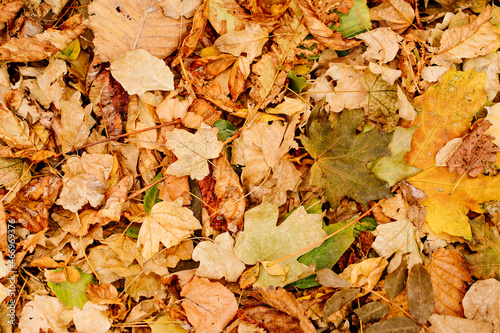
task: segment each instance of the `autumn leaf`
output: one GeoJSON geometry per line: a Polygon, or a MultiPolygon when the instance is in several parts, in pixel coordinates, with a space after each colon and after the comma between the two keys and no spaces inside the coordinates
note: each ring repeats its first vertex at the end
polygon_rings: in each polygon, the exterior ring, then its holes
{"type": "MultiPolygon", "coordinates": [[[[321,214],[308,214],[302,205],[277,227],[278,210],[276,206],[268,203],[264,203],[245,212],[245,229],[237,235],[234,251],[239,258],[247,265],[254,265],[259,262],[264,265],[263,260],[267,263],[277,260],[303,249],[326,236],[326,232],[321,227],[321,214]]],[[[273,265],[286,274],[274,275],[269,274],[264,267],[260,267],[260,272],[255,286],[283,286],[296,280],[298,276],[306,270],[308,266],[296,262],[301,253],[273,265]]]]}
{"type": "Polygon", "coordinates": [[[336,207],[344,196],[348,196],[364,205],[369,201],[391,196],[387,185],[376,177],[366,166],[368,162],[387,154],[387,146],[391,138],[390,134],[375,129],[356,135],[356,129],[362,122],[364,112],[357,110],[350,110],[342,113],[338,122],[333,125],[321,114],[315,118],[311,117],[308,127],[308,137],[302,135],[301,140],[309,154],[316,160],[310,170],[311,184],[323,188],[326,196],[333,207],[336,207]]]}
{"type": "Polygon", "coordinates": [[[493,325],[493,331],[496,332],[500,329],[500,283],[497,279],[489,279],[476,281],[469,289],[463,300],[465,318],[471,319],[488,323],[490,330],[493,325]]]}
{"type": "Polygon", "coordinates": [[[217,49],[222,52],[231,54],[235,56],[239,56],[243,53],[246,53],[246,56],[249,62],[251,62],[262,53],[262,48],[268,39],[268,33],[257,24],[255,23],[249,23],[244,30],[238,31],[231,31],[220,37],[215,41],[214,46],[217,49]]]}
{"type": "Polygon", "coordinates": [[[191,236],[192,231],[202,228],[199,222],[194,216],[192,212],[188,208],[182,207],[182,198],[178,198],[177,200],[170,202],[161,201],[153,206],[150,213],[142,219],[143,223],[139,232],[138,239],[138,244],[143,245],[142,255],[148,260],[159,251],[159,243],[161,242],[167,249],[179,244],[185,239],[191,236]]]}
{"type": "Polygon", "coordinates": [[[166,173],[178,176],[188,175],[194,179],[201,180],[209,174],[208,160],[218,157],[223,147],[223,143],[219,141],[217,137],[218,129],[203,125],[199,129],[194,135],[185,130],[174,129],[172,134],[167,141],[167,148],[171,149],[177,157],[179,159],[169,166],[166,173]]]}
{"type": "Polygon", "coordinates": [[[389,27],[397,33],[402,33],[412,24],[415,17],[414,11],[411,5],[403,0],[390,0],[382,3],[376,7],[370,9],[370,14],[371,20],[378,21],[382,24],[380,26],[389,27]]]}
{"type": "Polygon", "coordinates": [[[66,332],[69,325],[72,320],[72,309],[68,309],[60,300],[54,297],[43,295],[35,295],[34,299],[26,304],[23,308],[19,323],[19,327],[23,333],[39,333],[40,330],[51,330],[55,332],[66,332]]]}
{"type": "Polygon", "coordinates": [[[107,307],[102,305],[97,305],[89,301],[84,305],[82,309],[75,308],[73,312],[73,320],[76,328],[79,332],[86,333],[102,333],[106,332],[110,329],[112,324],[112,320],[107,316],[107,307]]]}
{"type": "Polygon", "coordinates": [[[48,285],[54,293],[58,299],[71,309],[75,306],[82,309],[88,298],[85,293],[87,289],[88,284],[94,281],[93,275],[85,273],[78,268],[70,267],[56,269],[54,273],[57,272],[63,273],[63,281],[48,282],[48,285]],[[76,281],[72,281],[70,269],[78,275],[76,281]]]}

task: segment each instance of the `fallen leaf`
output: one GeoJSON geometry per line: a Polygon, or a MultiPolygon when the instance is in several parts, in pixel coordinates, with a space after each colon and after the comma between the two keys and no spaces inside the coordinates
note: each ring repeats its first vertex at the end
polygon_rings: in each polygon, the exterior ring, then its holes
{"type": "Polygon", "coordinates": [[[500,135],[497,134],[500,133],[500,103],[498,103],[490,107],[486,107],[487,111],[488,109],[488,114],[485,119],[491,122],[492,126],[485,132],[486,134],[491,135],[495,137],[495,140],[493,141],[497,146],[500,145],[500,135]]]}
{"type": "Polygon", "coordinates": [[[498,231],[495,227],[491,227],[484,219],[484,215],[477,218],[469,222],[471,227],[473,239],[474,241],[469,243],[470,248],[477,253],[465,254],[464,256],[468,264],[471,274],[479,279],[500,278],[500,236],[498,231]]]}
{"type": "Polygon", "coordinates": [[[55,297],[35,295],[33,300],[24,305],[19,321],[19,327],[22,333],[39,333],[40,330],[51,330],[55,333],[61,333],[66,332],[72,320],[72,309],[68,309],[64,304],[55,297]]]}
{"type": "Polygon", "coordinates": [[[29,127],[26,121],[19,118],[2,104],[0,104],[0,138],[2,138],[9,147],[19,149],[36,149],[37,136],[29,127]]]}
{"type": "Polygon", "coordinates": [[[385,304],[377,302],[371,302],[359,308],[354,310],[354,311],[363,324],[369,324],[378,321],[383,318],[388,311],[389,310],[389,306],[385,304]]]}
{"type": "Polygon", "coordinates": [[[268,39],[268,33],[257,24],[252,22],[245,26],[245,30],[235,31],[230,31],[217,39],[214,43],[214,47],[221,52],[228,53],[239,57],[242,53],[246,53],[246,57],[250,63],[257,57],[261,55],[262,51],[262,48],[268,39]]]}
{"type": "Polygon", "coordinates": [[[318,269],[316,272],[316,281],[320,284],[326,287],[337,288],[345,288],[352,287],[352,285],[345,280],[330,269],[318,269]]]}
{"type": "Polygon", "coordinates": [[[463,138],[455,138],[446,143],[446,145],[437,152],[435,159],[435,166],[447,166],[447,162],[456,151],[461,145],[463,140],[463,138]]]}
{"type": "Polygon", "coordinates": [[[91,110],[91,107],[83,108],[81,102],[81,92],[76,92],[72,95],[70,100],[60,100],[61,110],[61,117],[62,131],[58,138],[61,143],[61,152],[66,153],[77,147],[84,145],[88,140],[90,133],[89,122],[91,110]]]}
{"type": "Polygon", "coordinates": [[[369,61],[379,61],[382,63],[387,63],[395,58],[396,55],[399,50],[399,43],[404,39],[389,28],[378,28],[367,32],[356,36],[356,37],[365,41],[368,46],[367,50],[363,53],[363,57],[369,61]]]}
{"type": "Polygon", "coordinates": [[[178,160],[169,166],[166,173],[178,176],[188,175],[194,179],[201,180],[209,174],[208,160],[218,157],[223,147],[223,143],[219,141],[217,137],[218,129],[202,124],[199,130],[194,135],[185,130],[174,129],[173,134],[167,139],[167,148],[173,151],[178,160]]]}
{"type": "Polygon", "coordinates": [[[234,0],[208,0],[207,15],[209,21],[216,31],[221,35],[228,33],[226,32],[243,30],[245,26],[245,23],[249,21],[250,17],[240,5],[234,0]]]}
{"type": "Polygon", "coordinates": [[[431,323],[430,329],[435,333],[446,333],[450,332],[461,333],[478,332],[493,333],[493,325],[490,323],[477,320],[472,320],[450,315],[444,315],[432,314],[428,321],[431,323]]]}
{"type": "Polygon", "coordinates": [[[446,250],[441,248],[432,254],[432,259],[430,269],[430,273],[434,292],[436,307],[435,311],[440,314],[459,317],[463,317],[463,313],[462,300],[467,290],[468,284],[472,282],[471,276],[467,268],[461,255],[456,250],[446,250]]]}
{"type": "Polygon", "coordinates": [[[463,300],[464,313],[466,318],[488,323],[493,326],[493,332],[496,333],[500,332],[500,281],[493,279],[487,279],[485,280],[476,281],[467,292],[463,300]]]}
{"type": "Polygon", "coordinates": [[[67,274],[63,274],[64,281],[52,282],[47,282],[48,285],[59,300],[72,310],[75,307],[82,309],[88,299],[86,292],[88,284],[94,281],[93,275],[85,273],[77,268],[68,267],[67,271],[66,267],[57,269],[54,271],[63,273],[65,271],[70,272],[69,268],[79,272],[79,279],[75,281],[71,282],[71,275],[67,274]]]}
{"type": "Polygon", "coordinates": [[[150,328],[152,333],[162,333],[166,332],[173,333],[187,333],[187,332],[182,326],[180,321],[172,318],[167,314],[160,317],[152,323],[149,323],[150,328]]]}
{"type": "Polygon", "coordinates": [[[380,180],[366,167],[366,163],[387,154],[387,145],[391,138],[389,134],[376,129],[356,135],[356,128],[363,122],[364,112],[357,110],[350,110],[342,113],[338,122],[333,125],[326,118],[324,114],[310,118],[308,125],[308,137],[301,135],[301,141],[305,148],[316,161],[310,169],[310,183],[324,189],[326,196],[332,207],[336,208],[343,196],[348,196],[364,205],[370,200],[374,200],[390,196],[391,194],[386,183],[380,180]]]}
{"type": "Polygon", "coordinates": [[[490,127],[491,124],[487,119],[479,124],[476,123],[471,133],[462,140],[461,144],[451,157],[447,162],[448,167],[450,172],[455,172],[462,174],[466,172],[471,177],[475,177],[486,170],[491,164],[496,162],[497,154],[500,150],[492,141],[494,138],[483,133],[490,127]]]}
{"type": "Polygon", "coordinates": [[[114,60],[128,51],[133,51],[137,49],[142,49],[154,56],[162,59],[169,55],[177,49],[179,40],[187,31],[191,21],[184,18],[175,19],[166,16],[158,1],[150,0],[143,2],[137,0],[133,1],[111,0],[113,1],[98,0],[92,2],[89,6],[90,26],[95,36],[93,41],[95,45],[95,52],[103,62],[114,60]]]}
{"type": "Polygon", "coordinates": [[[420,329],[419,325],[409,318],[403,317],[395,317],[380,322],[373,325],[369,327],[366,331],[368,333],[376,333],[380,332],[389,333],[397,333],[401,332],[410,333],[418,333],[420,329]]]}
{"type": "Polygon", "coordinates": [[[412,316],[416,321],[422,324],[426,323],[435,308],[434,294],[432,285],[431,276],[423,266],[422,264],[415,264],[410,270],[408,282],[408,292],[407,296],[409,309],[412,316]]]}
{"type": "Polygon", "coordinates": [[[435,154],[450,140],[462,136],[469,127],[473,116],[483,104],[487,98],[484,89],[486,77],[484,73],[476,73],[475,71],[461,72],[451,69],[441,78],[441,82],[431,87],[422,95],[414,99],[415,106],[424,110],[415,118],[414,125],[419,125],[413,135],[411,151],[405,157],[409,165],[422,169],[426,169],[435,165],[435,154]]]}
{"type": "Polygon", "coordinates": [[[354,289],[343,289],[334,293],[326,302],[324,308],[324,317],[325,319],[329,317],[333,314],[341,310],[345,306],[349,304],[357,298],[360,294],[360,288],[356,288],[354,289]]]}
{"type": "Polygon", "coordinates": [[[388,263],[386,259],[382,257],[372,258],[365,259],[360,262],[356,264],[349,265],[340,275],[341,277],[355,286],[362,287],[363,289],[362,295],[367,294],[367,290],[372,290],[379,280],[388,263]]]}
{"type": "Polygon", "coordinates": [[[210,282],[208,279],[195,277],[183,287],[180,295],[184,298],[182,302],[182,306],[191,325],[195,328],[196,332],[209,333],[220,333],[225,327],[233,318],[236,314],[238,307],[236,300],[232,292],[221,284],[217,282],[210,282]]]}
{"type": "Polygon", "coordinates": [[[187,19],[193,17],[196,10],[202,1],[200,0],[176,0],[172,1],[168,0],[164,0],[160,2],[160,5],[163,9],[165,15],[173,18],[178,20],[182,16],[187,19]]]}
{"type": "Polygon", "coordinates": [[[297,318],[300,322],[300,326],[303,332],[308,333],[313,333],[317,331],[314,326],[306,315],[304,310],[297,301],[293,294],[282,288],[267,287],[269,288],[255,287],[252,293],[252,296],[274,308],[291,316],[297,318]]]}
{"type": "Polygon", "coordinates": [[[404,93],[400,86],[398,84],[397,92],[399,108],[399,112],[398,113],[400,117],[401,118],[408,121],[413,122],[413,121],[417,115],[417,114],[413,106],[408,100],[407,96],[404,93]]]}
{"type": "Polygon", "coordinates": [[[169,91],[174,89],[174,78],[172,73],[162,60],[160,60],[143,49],[138,49],[133,51],[128,51],[113,60],[110,67],[113,76],[123,87],[129,94],[142,94],[147,91],[156,90],[169,91]]]}
{"type": "MultiPolygon", "coordinates": [[[[326,232],[321,229],[321,214],[308,214],[303,206],[299,207],[287,219],[277,226],[278,213],[277,206],[267,203],[263,203],[245,213],[245,229],[237,235],[234,250],[236,254],[245,264],[250,265],[265,261],[270,262],[274,261],[303,249],[326,236],[326,232]]],[[[259,277],[254,285],[259,286],[283,286],[296,280],[300,274],[306,271],[307,266],[298,262],[299,254],[275,264],[281,271],[286,272],[288,267],[288,274],[281,276],[272,276],[264,268],[260,269],[259,277]]]]}
{"type": "Polygon", "coordinates": [[[194,217],[192,211],[182,206],[182,197],[172,202],[160,202],[154,205],[150,212],[146,217],[142,218],[142,225],[138,237],[138,244],[143,245],[142,255],[148,260],[159,251],[159,245],[160,241],[167,249],[179,244],[184,240],[191,236],[192,231],[201,228],[200,222],[194,217]]]}
{"type": "Polygon", "coordinates": [[[245,266],[233,252],[234,240],[228,232],[226,232],[216,237],[213,242],[209,241],[200,242],[193,251],[192,259],[196,261],[200,261],[200,265],[196,272],[196,276],[218,280],[224,277],[226,280],[234,283],[245,269],[245,266]]]}
{"type": "Polygon", "coordinates": [[[379,21],[380,25],[386,27],[390,27],[395,33],[402,34],[407,28],[411,26],[415,17],[414,11],[411,5],[403,0],[389,0],[383,2],[379,5],[370,9],[370,14],[371,20],[375,21],[379,21]]]}
{"type": "Polygon", "coordinates": [[[43,32],[32,37],[10,38],[0,46],[0,60],[10,62],[30,62],[39,61],[50,57],[66,47],[70,43],[83,33],[87,28],[88,20],[84,20],[82,13],[71,17],[56,29],[52,28],[47,29],[43,32]]]}
{"type": "Polygon", "coordinates": [[[410,253],[408,259],[408,267],[411,269],[414,265],[422,263],[422,251],[423,246],[418,236],[418,231],[409,220],[403,219],[403,220],[392,222],[385,224],[379,225],[374,233],[376,237],[372,247],[378,254],[388,259],[394,254],[395,255],[388,267],[388,271],[389,273],[395,270],[400,264],[404,253],[410,253]]]}
{"type": "Polygon", "coordinates": [[[79,332],[84,333],[105,333],[110,329],[112,324],[112,320],[108,318],[107,311],[106,313],[107,307],[102,305],[97,305],[89,301],[85,304],[81,310],[76,307],[73,311],[73,320],[76,328],[79,332]]]}
{"type": "MultiPolygon", "coordinates": [[[[394,270],[388,274],[387,274],[384,286],[387,294],[392,301],[402,292],[406,289],[407,280],[408,276],[408,264],[407,260],[403,259],[398,267],[394,270]]],[[[408,256],[405,253],[404,256],[408,256]]]]}

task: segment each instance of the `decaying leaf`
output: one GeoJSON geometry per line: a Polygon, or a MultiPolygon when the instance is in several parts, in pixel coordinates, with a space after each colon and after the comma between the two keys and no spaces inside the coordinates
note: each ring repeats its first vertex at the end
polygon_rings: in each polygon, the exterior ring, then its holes
{"type": "Polygon", "coordinates": [[[237,235],[234,251],[239,258],[247,265],[254,265],[259,262],[263,265],[269,265],[276,266],[281,273],[274,275],[269,274],[264,267],[260,268],[259,276],[255,284],[257,286],[283,286],[296,280],[307,268],[305,264],[300,264],[297,260],[301,253],[297,254],[292,257],[274,264],[271,262],[303,249],[326,236],[326,232],[321,227],[321,214],[308,214],[302,205],[283,222],[278,226],[276,226],[278,215],[277,206],[267,203],[263,203],[245,213],[245,229],[237,235]]]}
{"type": "Polygon", "coordinates": [[[183,287],[180,295],[184,297],[182,304],[188,320],[193,326],[197,332],[212,333],[220,333],[224,328],[233,318],[236,314],[238,308],[236,300],[232,292],[221,284],[217,282],[210,282],[208,279],[196,277],[183,287]]]}
{"type": "Polygon", "coordinates": [[[200,261],[200,265],[196,272],[196,276],[214,279],[220,279],[224,277],[228,282],[235,282],[244,270],[245,266],[233,252],[234,240],[227,232],[216,237],[213,242],[206,241],[198,244],[193,252],[192,259],[196,261],[200,261]]]}
{"type": "Polygon", "coordinates": [[[177,245],[187,238],[191,236],[192,231],[201,228],[200,222],[194,217],[192,211],[182,206],[182,197],[172,202],[160,202],[154,205],[149,214],[143,218],[143,222],[138,237],[138,244],[143,245],[142,255],[148,260],[159,251],[159,243],[164,244],[167,249],[177,245]]]}
{"type": "Polygon", "coordinates": [[[350,110],[342,113],[337,123],[332,126],[324,114],[320,114],[315,118],[311,117],[308,127],[308,137],[301,135],[301,140],[309,154],[314,158],[315,162],[310,170],[310,183],[324,189],[326,196],[333,207],[338,205],[343,196],[349,196],[366,206],[368,201],[390,196],[389,188],[366,167],[366,163],[387,154],[387,146],[392,136],[376,129],[356,135],[356,129],[363,120],[364,112],[359,110],[350,110]]]}
{"type": "Polygon", "coordinates": [[[453,250],[446,250],[441,248],[432,254],[430,270],[436,305],[436,312],[443,315],[463,317],[463,313],[462,300],[467,290],[467,285],[473,281],[463,259],[457,251],[453,250]]]}
{"type": "Polygon", "coordinates": [[[50,28],[39,34],[32,37],[12,38],[0,45],[0,60],[4,61],[21,62],[27,62],[43,60],[52,56],[63,49],[87,29],[88,20],[85,20],[83,15],[79,14],[69,18],[57,29],[50,28]]]}
{"type": "Polygon", "coordinates": [[[181,38],[187,31],[190,25],[190,20],[184,18],[174,19],[166,15],[157,0],[149,0],[142,2],[137,0],[131,1],[114,0],[110,1],[104,0],[95,0],[89,6],[90,26],[94,34],[95,51],[101,61],[111,61],[119,57],[129,50],[144,49],[154,56],[161,59],[169,55],[176,50],[181,38]]]}
{"type": "Polygon", "coordinates": [[[169,166],[166,173],[178,176],[190,175],[194,179],[201,180],[209,174],[208,160],[218,157],[223,147],[223,143],[218,140],[217,135],[218,129],[202,124],[199,130],[194,135],[185,130],[181,130],[175,129],[167,141],[167,148],[171,149],[177,157],[179,159],[169,166]]]}

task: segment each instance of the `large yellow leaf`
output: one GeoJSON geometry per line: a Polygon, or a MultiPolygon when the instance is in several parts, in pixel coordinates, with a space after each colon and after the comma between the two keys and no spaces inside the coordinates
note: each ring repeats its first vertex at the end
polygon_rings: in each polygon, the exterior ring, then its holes
{"type": "Polygon", "coordinates": [[[493,200],[500,200],[500,175],[494,177],[480,176],[473,178],[465,175],[451,194],[450,193],[460,179],[461,175],[454,173],[449,173],[446,167],[434,167],[414,176],[409,179],[412,184],[425,192],[428,197],[424,203],[427,211],[427,215],[426,220],[433,232],[437,234],[445,232],[451,235],[464,237],[465,239],[472,240],[472,236],[469,221],[466,215],[469,209],[478,212],[483,212],[480,203],[493,200]]]}
{"type": "Polygon", "coordinates": [[[485,102],[487,97],[485,90],[486,74],[472,70],[465,72],[456,71],[453,67],[442,77],[442,81],[428,89],[424,94],[414,99],[415,107],[423,111],[416,117],[413,125],[419,125],[412,138],[411,151],[405,156],[408,164],[421,169],[425,169],[434,166],[436,153],[450,140],[462,136],[469,127],[473,116],[485,102]]]}

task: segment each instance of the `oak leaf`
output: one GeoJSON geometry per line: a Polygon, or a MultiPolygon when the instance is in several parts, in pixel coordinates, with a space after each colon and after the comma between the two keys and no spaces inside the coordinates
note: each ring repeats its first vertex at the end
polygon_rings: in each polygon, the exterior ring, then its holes
{"type": "Polygon", "coordinates": [[[292,257],[272,265],[272,260],[277,260],[303,249],[321,239],[327,235],[321,226],[321,214],[308,214],[302,205],[297,209],[277,227],[276,223],[278,218],[278,207],[268,203],[264,203],[245,212],[245,229],[237,235],[234,251],[239,258],[247,265],[254,265],[259,262],[267,267],[261,267],[255,286],[283,286],[296,280],[298,276],[307,270],[307,266],[298,262],[297,258],[303,253],[298,253],[292,257]],[[278,275],[270,275],[265,268],[269,268],[286,273],[278,275]]]}
{"type": "Polygon", "coordinates": [[[224,328],[233,318],[236,314],[238,307],[235,297],[231,291],[218,282],[210,282],[208,279],[195,277],[184,286],[180,294],[183,298],[182,304],[188,320],[198,333],[217,333],[222,332],[224,328]]]}
{"type": "Polygon", "coordinates": [[[200,261],[200,265],[196,272],[196,276],[219,280],[224,277],[228,282],[235,282],[244,270],[245,266],[233,252],[234,240],[229,233],[226,232],[216,237],[213,242],[209,241],[200,242],[193,251],[192,259],[196,261],[200,261]]]}
{"type": "Polygon", "coordinates": [[[202,124],[196,133],[192,134],[185,130],[178,129],[174,129],[171,136],[169,136],[166,144],[168,149],[172,150],[179,160],[169,166],[166,173],[178,176],[183,176],[188,175],[194,179],[201,180],[209,174],[208,160],[218,157],[223,147],[223,143],[219,141],[217,137],[218,129],[202,124]]]}
{"type": "Polygon", "coordinates": [[[149,214],[142,219],[142,225],[138,237],[138,244],[143,245],[142,255],[148,260],[159,251],[159,247],[160,241],[167,249],[179,244],[184,240],[191,236],[192,231],[201,228],[200,222],[194,217],[192,211],[182,206],[182,197],[172,202],[160,202],[154,205],[149,214]]]}
{"type": "Polygon", "coordinates": [[[391,196],[389,189],[386,183],[377,178],[366,166],[367,163],[388,153],[387,146],[391,139],[391,135],[376,129],[356,135],[356,129],[362,122],[364,118],[364,112],[360,110],[350,110],[343,112],[340,116],[339,121],[332,126],[325,114],[321,113],[315,117],[311,116],[308,126],[308,136],[301,135],[301,140],[305,148],[315,160],[310,170],[310,183],[325,190],[325,194],[332,207],[337,207],[343,197],[348,196],[366,206],[368,201],[391,196]]]}

